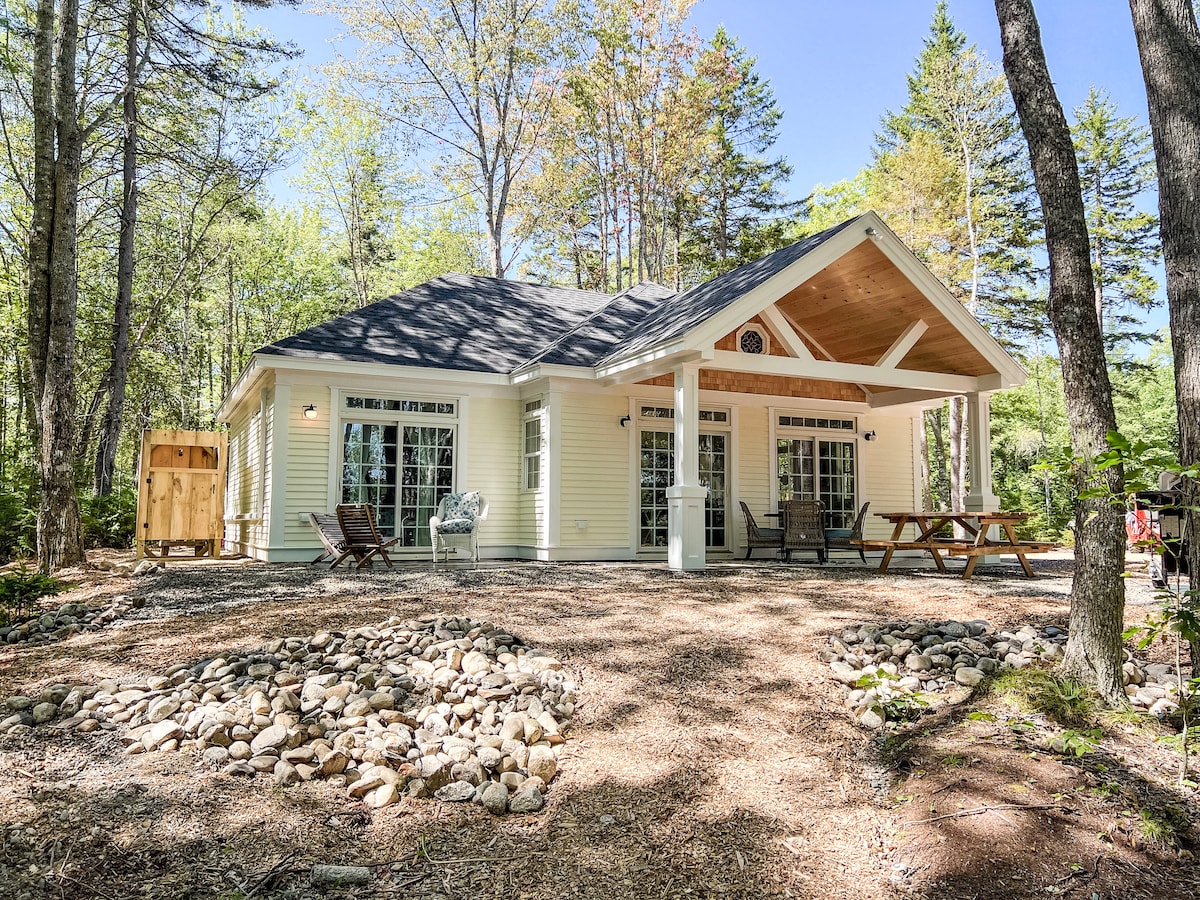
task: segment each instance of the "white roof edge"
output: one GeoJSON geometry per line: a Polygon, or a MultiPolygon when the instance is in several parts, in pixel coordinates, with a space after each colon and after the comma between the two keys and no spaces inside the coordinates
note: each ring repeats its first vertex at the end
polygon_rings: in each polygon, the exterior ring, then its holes
{"type": "Polygon", "coordinates": [[[873,210],[850,220],[850,224],[835,235],[680,337],[669,339],[635,354],[628,360],[621,356],[614,357],[596,369],[598,377],[604,377],[600,370],[620,369],[624,363],[661,354],[665,345],[676,352],[683,348],[703,351],[739,324],[772,304],[865,241],[874,239],[884,254],[946,319],[994,368],[1005,387],[1022,385],[1028,374],[1013,357],[925,266],[873,210]],[[868,228],[874,229],[875,235],[867,235],[868,228]]]}

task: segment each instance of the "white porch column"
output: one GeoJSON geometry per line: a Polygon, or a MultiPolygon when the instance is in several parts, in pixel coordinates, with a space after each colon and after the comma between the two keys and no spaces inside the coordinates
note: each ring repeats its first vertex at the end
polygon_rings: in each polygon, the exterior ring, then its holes
{"type": "MultiPolygon", "coordinates": [[[[965,512],[980,512],[999,511],[1000,499],[994,495],[992,487],[992,471],[990,447],[990,395],[986,393],[969,393],[967,397],[966,418],[968,433],[968,460],[970,489],[964,500],[965,512]]],[[[1002,562],[999,556],[979,556],[979,564],[992,565],[1002,562]]],[[[998,526],[993,526],[989,537],[997,537],[998,526]]]]}
{"type": "Polygon", "coordinates": [[[699,410],[698,363],[684,363],[674,370],[674,485],[667,490],[668,506],[668,563],[671,570],[703,570],[705,566],[704,502],[708,491],[699,484],[699,410]]]}
{"type": "Polygon", "coordinates": [[[998,511],[1000,500],[993,494],[990,443],[990,395],[986,393],[969,393],[967,397],[966,419],[968,431],[968,461],[970,488],[964,502],[966,512],[998,511]]]}

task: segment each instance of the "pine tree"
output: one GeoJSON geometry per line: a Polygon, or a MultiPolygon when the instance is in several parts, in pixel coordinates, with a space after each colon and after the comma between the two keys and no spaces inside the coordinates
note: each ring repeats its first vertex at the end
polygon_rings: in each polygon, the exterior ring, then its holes
{"type": "Polygon", "coordinates": [[[682,204],[687,217],[679,254],[691,280],[703,280],[771,252],[789,241],[783,216],[798,205],[784,200],[780,188],[792,172],[784,158],[767,156],[777,139],[779,122],[783,115],[770,84],[755,71],[755,60],[720,26],[709,45],[700,53],[695,68],[697,91],[708,112],[697,182],[682,204]]]}
{"type": "MultiPolygon", "coordinates": [[[[1026,152],[1018,138],[1019,126],[1003,77],[954,25],[944,0],[938,4],[925,45],[908,80],[908,101],[899,112],[886,114],[877,138],[873,203],[922,259],[974,315],[986,321],[1001,319],[1013,289],[1031,281],[1033,268],[1029,250],[1038,227],[1026,152]]],[[[967,482],[963,401],[953,398],[948,419],[950,442],[950,507],[961,510],[967,482]]]]}
{"type": "Polygon", "coordinates": [[[1136,208],[1137,197],[1154,186],[1153,159],[1149,130],[1130,117],[1118,117],[1116,106],[1104,92],[1092,87],[1084,104],[1075,110],[1076,123],[1072,130],[1091,241],[1093,270],[1096,283],[1096,310],[1110,355],[1122,344],[1149,339],[1140,314],[1156,305],[1157,283],[1148,268],[1158,256],[1157,217],[1136,208]]]}

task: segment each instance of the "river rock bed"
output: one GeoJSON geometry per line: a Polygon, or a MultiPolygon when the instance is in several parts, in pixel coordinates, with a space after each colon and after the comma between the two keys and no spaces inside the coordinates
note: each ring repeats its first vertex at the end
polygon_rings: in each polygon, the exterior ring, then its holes
{"type": "MultiPolygon", "coordinates": [[[[1054,663],[1061,660],[1068,633],[1054,626],[1025,625],[1017,629],[994,632],[985,620],[882,623],[866,623],[847,629],[839,636],[831,636],[821,655],[845,693],[845,701],[859,723],[870,728],[881,728],[890,714],[908,712],[941,696],[970,689],[1003,667],[1020,668],[1036,663],[1054,663]]],[[[1177,676],[1172,666],[1135,660],[1126,650],[1123,671],[1126,693],[1133,705],[1161,717],[1177,710],[1177,676]]]]}
{"type": "Polygon", "coordinates": [[[535,812],[542,807],[576,703],[575,686],[559,662],[489,623],[460,618],[439,617],[420,621],[393,618],[375,627],[277,639],[251,651],[231,653],[192,665],[178,664],[134,684],[105,680],[95,685],[52,685],[36,697],[10,696],[0,734],[23,734],[42,724],[76,732],[117,731],[129,754],[157,751],[187,751],[228,775],[270,774],[281,787],[321,778],[346,787],[350,796],[380,809],[407,795],[481,804],[494,814],[535,812]]]}
{"type": "Polygon", "coordinates": [[[134,597],[121,595],[116,597],[107,606],[90,606],[84,603],[69,603],[13,626],[0,626],[0,643],[16,644],[21,643],[39,644],[62,640],[82,632],[99,630],[124,615],[132,609],[140,607],[143,601],[134,597]]]}

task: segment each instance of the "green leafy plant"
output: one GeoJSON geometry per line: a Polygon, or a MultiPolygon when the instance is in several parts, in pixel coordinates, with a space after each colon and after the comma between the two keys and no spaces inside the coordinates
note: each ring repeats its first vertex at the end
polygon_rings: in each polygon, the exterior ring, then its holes
{"type": "Polygon", "coordinates": [[[42,597],[57,594],[69,587],[67,583],[47,575],[21,567],[13,572],[0,576],[0,625],[7,625],[26,618],[34,611],[38,600],[42,597]]]}
{"type": "Polygon", "coordinates": [[[911,721],[919,717],[930,704],[923,694],[893,690],[893,685],[901,679],[882,670],[874,673],[865,673],[856,681],[856,686],[865,690],[872,690],[877,692],[871,708],[882,718],[889,721],[911,721]]]}
{"type": "Polygon", "coordinates": [[[1099,741],[1103,739],[1103,731],[1097,728],[1084,730],[1067,729],[1059,736],[1054,738],[1049,742],[1051,749],[1060,754],[1081,757],[1095,751],[1099,745],[1099,741]]]}
{"type": "Polygon", "coordinates": [[[90,548],[103,547],[126,549],[132,546],[135,530],[137,497],[135,491],[125,490],[106,496],[93,495],[81,497],[81,513],[85,544],[90,548]]]}

